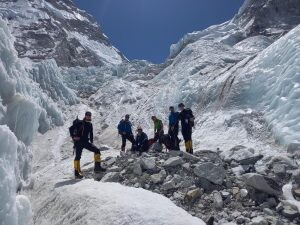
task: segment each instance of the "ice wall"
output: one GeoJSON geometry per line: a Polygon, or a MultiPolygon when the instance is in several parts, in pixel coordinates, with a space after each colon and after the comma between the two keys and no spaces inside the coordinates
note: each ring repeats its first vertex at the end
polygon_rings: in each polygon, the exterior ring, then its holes
{"type": "Polygon", "coordinates": [[[73,104],[78,101],[76,96],[73,91],[65,87],[60,78],[60,73],[54,61],[47,61],[35,64],[28,60],[24,59],[20,60],[14,48],[14,40],[7,25],[6,21],[0,19],[0,225],[23,225],[27,223],[31,215],[31,210],[29,201],[25,196],[17,194],[21,192],[23,187],[27,187],[31,185],[31,161],[32,155],[29,146],[34,136],[38,132],[45,132],[55,125],[63,125],[64,122],[63,111],[67,104],[73,104]]]}
{"type": "Polygon", "coordinates": [[[0,225],[22,225],[27,224],[31,216],[31,208],[30,203],[27,197],[23,195],[18,195],[15,193],[19,190],[19,185],[16,178],[20,175],[18,173],[19,168],[15,168],[19,161],[18,156],[18,148],[21,147],[22,149],[22,145],[6,125],[0,125],[0,181],[1,179],[0,188],[0,225]]]}
{"type": "Polygon", "coordinates": [[[242,107],[250,107],[264,112],[269,126],[280,143],[287,145],[294,142],[300,142],[300,116],[299,118],[300,108],[300,25],[291,31],[286,35],[270,46],[260,54],[242,71],[236,79],[227,104],[242,107]]]}

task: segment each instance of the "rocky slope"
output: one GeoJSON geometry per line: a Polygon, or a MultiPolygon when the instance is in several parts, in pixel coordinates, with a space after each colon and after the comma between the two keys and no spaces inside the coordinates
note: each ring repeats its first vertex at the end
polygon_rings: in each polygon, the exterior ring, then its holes
{"type": "Polygon", "coordinates": [[[16,38],[15,47],[18,52],[19,57],[27,57],[35,61],[39,61],[47,59],[54,59],[59,66],[70,67],[79,66],[83,67],[94,66],[102,66],[108,64],[112,64],[116,65],[122,63],[125,59],[121,53],[109,43],[108,39],[103,32],[92,16],[79,9],[69,0],[6,0],[0,2],[0,16],[8,20],[14,36],[16,38]]]}

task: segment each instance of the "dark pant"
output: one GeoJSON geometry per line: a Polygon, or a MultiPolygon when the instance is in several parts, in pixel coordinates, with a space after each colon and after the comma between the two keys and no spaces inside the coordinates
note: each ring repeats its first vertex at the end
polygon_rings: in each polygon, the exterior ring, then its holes
{"type": "Polygon", "coordinates": [[[154,139],[155,142],[159,141],[160,144],[163,144],[163,140],[164,132],[165,131],[161,130],[159,132],[158,130],[155,134],[154,139]]]}
{"type": "Polygon", "coordinates": [[[179,130],[178,126],[174,126],[174,129],[171,129],[171,126],[168,132],[169,136],[170,134],[171,142],[171,149],[174,150],[180,150],[179,145],[179,141],[178,134],[179,130]]]}
{"type": "Polygon", "coordinates": [[[89,142],[85,142],[77,141],[79,142],[75,142],[75,160],[80,160],[81,158],[83,148],[84,149],[86,149],[90,151],[95,153],[96,154],[100,154],[100,151],[96,146],[89,142]]]}
{"type": "Polygon", "coordinates": [[[141,145],[137,145],[135,150],[141,153],[144,152],[148,151],[149,147],[148,145],[148,141],[146,142],[141,145]]]}
{"type": "Polygon", "coordinates": [[[193,140],[192,139],[192,128],[182,128],[182,135],[184,139],[185,142],[193,140]]]}
{"type": "Polygon", "coordinates": [[[125,150],[126,142],[126,140],[129,140],[132,144],[133,145],[135,144],[135,140],[133,134],[124,134],[120,135],[122,136],[122,150],[125,150]]]}

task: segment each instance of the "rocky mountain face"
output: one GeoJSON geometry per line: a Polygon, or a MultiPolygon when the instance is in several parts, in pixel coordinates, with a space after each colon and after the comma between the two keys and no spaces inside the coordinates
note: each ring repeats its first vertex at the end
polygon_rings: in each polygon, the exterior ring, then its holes
{"type": "Polygon", "coordinates": [[[83,11],[78,9],[71,0],[2,0],[0,3],[0,16],[7,19],[15,37],[15,47],[20,58],[27,57],[35,61],[39,61],[47,59],[54,59],[59,66],[70,67],[79,66],[83,67],[94,66],[102,66],[106,64],[119,64],[123,62],[124,58],[121,53],[110,44],[108,39],[103,32],[92,16],[83,11]]]}
{"type": "Polygon", "coordinates": [[[239,11],[238,15],[234,18],[234,22],[238,24],[240,27],[244,27],[247,34],[247,36],[263,35],[277,37],[284,34],[296,26],[300,23],[300,0],[287,0],[283,1],[279,0],[247,0],[239,11]]]}

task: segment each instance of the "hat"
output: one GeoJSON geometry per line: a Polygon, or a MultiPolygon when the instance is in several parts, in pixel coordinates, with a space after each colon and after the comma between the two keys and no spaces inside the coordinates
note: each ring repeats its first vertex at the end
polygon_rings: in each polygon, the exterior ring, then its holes
{"type": "Polygon", "coordinates": [[[181,102],[178,106],[179,108],[184,107],[186,106],[182,103],[181,102]]]}
{"type": "Polygon", "coordinates": [[[85,116],[91,116],[93,114],[89,111],[88,110],[85,114],[85,116]]]}

